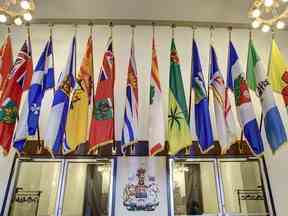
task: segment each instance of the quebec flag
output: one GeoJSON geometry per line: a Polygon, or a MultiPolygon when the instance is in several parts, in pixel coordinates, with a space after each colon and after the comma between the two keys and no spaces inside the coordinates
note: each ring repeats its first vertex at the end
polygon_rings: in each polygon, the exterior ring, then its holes
{"type": "Polygon", "coordinates": [[[260,132],[254,111],[251,101],[250,95],[246,81],[244,78],[243,71],[240,64],[238,55],[231,41],[229,43],[228,63],[227,78],[227,84],[234,94],[237,111],[239,121],[244,133],[245,137],[249,144],[251,150],[256,154],[260,154],[264,151],[262,138],[260,132]]]}
{"type": "Polygon", "coordinates": [[[33,74],[31,84],[29,89],[28,94],[23,106],[16,129],[14,137],[14,147],[21,153],[24,149],[25,143],[28,136],[32,136],[35,135],[39,126],[39,120],[41,104],[46,90],[54,87],[54,69],[52,65],[53,52],[53,48],[51,39],[47,42],[43,51],[41,54],[33,74]]]}
{"type": "Polygon", "coordinates": [[[75,86],[76,82],[74,77],[76,70],[75,71],[76,63],[76,39],[74,35],[72,42],[70,50],[65,69],[61,73],[58,82],[56,90],[54,96],[47,126],[47,130],[45,136],[45,146],[54,153],[58,154],[60,153],[69,151],[69,148],[66,142],[65,133],[65,128],[67,120],[67,117],[69,109],[69,103],[71,94],[75,86]]]}

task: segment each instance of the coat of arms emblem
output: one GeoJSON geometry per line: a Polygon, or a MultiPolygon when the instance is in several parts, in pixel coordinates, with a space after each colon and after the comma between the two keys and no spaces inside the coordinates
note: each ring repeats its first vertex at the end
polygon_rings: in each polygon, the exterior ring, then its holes
{"type": "Polygon", "coordinates": [[[156,182],[156,178],[153,176],[146,176],[146,169],[142,168],[139,168],[135,176],[138,179],[134,181],[134,176],[128,178],[129,182],[125,187],[123,193],[123,205],[130,211],[154,211],[159,205],[159,186],[156,182]]]}

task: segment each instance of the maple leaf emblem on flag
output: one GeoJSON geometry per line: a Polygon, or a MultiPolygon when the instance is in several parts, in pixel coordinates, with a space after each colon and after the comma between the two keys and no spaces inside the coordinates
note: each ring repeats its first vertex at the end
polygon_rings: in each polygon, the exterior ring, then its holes
{"type": "Polygon", "coordinates": [[[13,101],[9,98],[7,98],[4,102],[0,108],[0,121],[7,124],[14,124],[16,122],[17,116],[17,108],[15,102],[13,101]]]}
{"type": "Polygon", "coordinates": [[[175,107],[170,109],[170,114],[168,116],[169,121],[168,119],[170,129],[171,129],[175,126],[173,125],[177,125],[177,127],[180,131],[181,127],[181,123],[180,120],[185,118],[180,114],[182,114],[181,110],[179,113],[178,108],[176,105],[175,107]]]}

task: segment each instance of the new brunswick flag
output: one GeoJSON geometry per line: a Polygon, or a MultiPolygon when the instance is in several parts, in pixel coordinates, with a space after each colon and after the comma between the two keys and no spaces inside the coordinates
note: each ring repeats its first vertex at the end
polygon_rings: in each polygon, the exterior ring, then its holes
{"type": "Polygon", "coordinates": [[[80,68],[77,75],[77,80],[78,84],[72,96],[66,127],[66,135],[67,143],[69,146],[71,151],[75,150],[77,146],[83,143],[87,142],[88,121],[90,98],[91,100],[93,81],[93,45],[92,36],[90,36],[87,42],[85,51],[80,68]]]}
{"type": "Polygon", "coordinates": [[[115,65],[113,52],[112,47],[112,37],[110,37],[107,45],[107,49],[104,55],[102,65],[101,67],[96,90],[96,94],[94,98],[93,113],[90,130],[89,143],[89,152],[101,146],[114,142],[114,89],[115,69],[115,65]]]}
{"type": "Polygon", "coordinates": [[[169,150],[170,154],[175,154],[182,149],[191,145],[192,143],[192,138],[190,132],[189,123],[189,119],[186,101],[184,89],[182,79],[180,66],[174,39],[173,37],[172,39],[170,57],[170,71],[169,86],[170,84],[169,91],[169,102],[168,113],[169,111],[168,120],[168,134],[169,150]]]}
{"type": "Polygon", "coordinates": [[[269,79],[271,83],[272,87],[274,91],[279,93],[282,94],[286,108],[287,112],[288,110],[288,67],[280,50],[277,45],[275,40],[273,38],[270,54],[269,69],[268,74],[269,72],[269,79]]]}

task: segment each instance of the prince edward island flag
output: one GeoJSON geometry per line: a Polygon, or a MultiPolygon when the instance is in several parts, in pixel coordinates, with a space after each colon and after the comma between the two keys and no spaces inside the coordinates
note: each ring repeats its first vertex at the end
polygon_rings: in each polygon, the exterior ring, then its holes
{"type": "Polygon", "coordinates": [[[170,87],[169,92],[169,102],[168,113],[169,111],[168,120],[168,132],[169,152],[174,155],[182,149],[191,145],[192,143],[192,139],[189,126],[189,120],[187,107],[182,79],[179,61],[175,44],[173,37],[171,45],[170,60],[170,79],[169,83],[170,87]]]}

